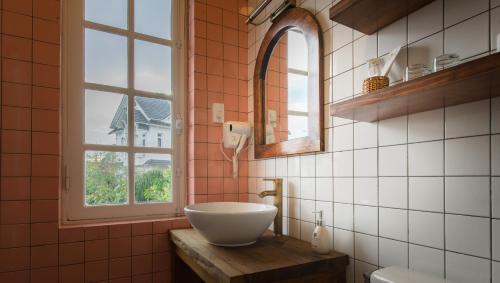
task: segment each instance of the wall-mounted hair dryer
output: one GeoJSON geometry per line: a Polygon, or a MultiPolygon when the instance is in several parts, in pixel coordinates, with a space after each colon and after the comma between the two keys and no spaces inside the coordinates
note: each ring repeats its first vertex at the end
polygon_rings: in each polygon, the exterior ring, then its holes
{"type": "Polygon", "coordinates": [[[230,148],[235,149],[232,159],[229,159],[227,156],[225,157],[233,162],[233,176],[235,179],[238,175],[238,162],[239,156],[241,152],[245,147],[247,139],[251,137],[252,128],[249,122],[228,121],[223,124],[223,140],[224,148],[230,148]]]}

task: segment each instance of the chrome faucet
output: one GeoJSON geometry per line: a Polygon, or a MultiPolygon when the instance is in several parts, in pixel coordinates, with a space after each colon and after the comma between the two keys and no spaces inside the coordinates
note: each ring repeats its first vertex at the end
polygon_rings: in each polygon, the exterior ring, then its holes
{"type": "Polygon", "coordinates": [[[274,232],[275,236],[282,236],[283,232],[282,223],[283,219],[282,212],[283,205],[282,204],[282,196],[283,178],[265,178],[264,181],[272,181],[274,186],[274,190],[268,190],[260,192],[258,195],[261,199],[267,196],[274,196],[274,204],[278,210],[274,220],[274,232]]]}

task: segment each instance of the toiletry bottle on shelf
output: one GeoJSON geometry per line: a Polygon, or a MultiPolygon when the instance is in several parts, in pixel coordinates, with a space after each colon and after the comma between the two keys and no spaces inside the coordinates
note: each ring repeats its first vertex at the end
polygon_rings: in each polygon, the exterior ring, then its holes
{"type": "Polygon", "coordinates": [[[316,222],[316,226],[313,232],[311,243],[312,248],[313,252],[315,252],[319,254],[328,254],[330,251],[330,241],[327,229],[326,228],[323,223],[323,211],[318,211],[320,212],[313,212],[318,214],[318,219],[316,222]]]}

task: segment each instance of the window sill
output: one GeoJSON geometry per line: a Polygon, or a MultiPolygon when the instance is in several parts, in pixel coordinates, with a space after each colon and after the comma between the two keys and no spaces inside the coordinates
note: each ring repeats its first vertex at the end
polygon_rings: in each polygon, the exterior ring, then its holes
{"type": "Polygon", "coordinates": [[[62,229],[81,228],[90,227],[109,226],[123,224],[133,224],[155,222],[172,222],[172,228],[186,228],[190,227],[189,221],[188,221],[186,216],[182,214],[183,215],[158,215],[147,217],[134,217],[122,218],[104,219],[82,220],[62,220],[59,224],[59,228],[62,229]]]}

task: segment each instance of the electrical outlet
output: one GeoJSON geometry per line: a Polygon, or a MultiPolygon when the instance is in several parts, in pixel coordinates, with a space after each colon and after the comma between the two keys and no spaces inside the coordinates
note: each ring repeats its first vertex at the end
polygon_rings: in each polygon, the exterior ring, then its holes
{"type": "Polygon", "coordinates": [[[215,123],[224,123],[224,104],[222,103],[213,103],[212,106],[212,122],[215,123]]]}

